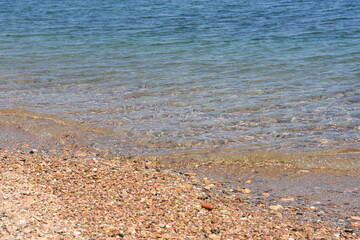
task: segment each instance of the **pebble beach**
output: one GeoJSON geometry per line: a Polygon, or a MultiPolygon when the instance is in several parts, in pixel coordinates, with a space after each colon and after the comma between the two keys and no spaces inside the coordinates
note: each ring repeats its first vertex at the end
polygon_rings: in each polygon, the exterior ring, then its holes
{"type": "Polygon", "coordinates": [[[184,239],[325,240],[360,239],[360,51],[355,47],[360,45],[360,1],[297,1],[275,0],[241,1],[183,1],[177,0],[139,1],[46,1],[28,0],[24,1],[1,1],[0,17],[0,240],[31,239],[67,240],[72,239],[100,240],[105,239],[184,239]]]}
{"type": "Polygon", "coordinates": [[[0,239],[7,239],[219,239],[359,239],[360,216],[341,211],[335,205],[322,209],[308,205],[299,199],[283,196],[275,206],[266,201],[267,195],[263,193],[263,198],[255,197],[255,193],[246,188],[228,189],[224,183],[205,178],[200,178],[196,173],[176,171],[158,167],[155,162],[146,162],[118,156],[104,156],[89,152],[63,148],[61,152],[53,149],[51,154],[34,150],[27,151],[16,149],[0,151],[0,189],[1,203],[0,207],[1,219],[0,239]]]}

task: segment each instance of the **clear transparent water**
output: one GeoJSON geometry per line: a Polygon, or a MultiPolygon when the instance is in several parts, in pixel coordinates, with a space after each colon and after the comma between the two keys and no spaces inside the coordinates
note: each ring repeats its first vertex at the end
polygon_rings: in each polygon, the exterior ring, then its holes
{"type": "Polygon", "coordinates": [[[0,108],[21,107],[35,112],[55,114],[88,124],[112,129],[116,134],[108,137],[106,144],[125,152],[150,153],[171,152],[218,147],[260,147],[270,149],[302,149],[346,145],[360,145],[360,1],[291,1],[279,0],[241,1],[190,1],[186,0],[130,1],[77,1],[30,1],[1,1],[0,16],[0,108]]]}

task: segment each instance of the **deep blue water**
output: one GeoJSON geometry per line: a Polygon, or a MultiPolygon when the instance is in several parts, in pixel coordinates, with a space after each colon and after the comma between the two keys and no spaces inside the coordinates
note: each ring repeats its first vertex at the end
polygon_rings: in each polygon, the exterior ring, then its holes
{"type": "Polygon", "coordinates": [[[10,1],[0,0],[0,108],[21,107],[35,112],[55,114],[89,124],[113,129],[117,133],[117,137],[109,137],[109,144],[124,151],[161,152],[218,147],[261,146],[270,149],[302,149],[346,145],[360,145],[360,1],[331,0],[301,1],[270,0],[244,1],[227,0],[223,1],[202,1],[178,0],[136,1],[44,0],[10,1]]]}

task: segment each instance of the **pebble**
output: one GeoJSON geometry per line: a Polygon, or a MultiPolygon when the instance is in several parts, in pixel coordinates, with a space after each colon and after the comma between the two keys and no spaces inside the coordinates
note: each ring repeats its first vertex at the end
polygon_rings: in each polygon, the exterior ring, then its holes
{"type": "Polygon", "coordinates": [[[76,236],[78,236],[82,234],[80,231],[73,231],[73,235],[76,236]]]}
{"type": "Polygon", "coordinates": [[[213,186],[213,182],[207,179],[203,179],[204,184],[208,185],[212,184],[213,186]]]}
{"type": "Polygon", "coordinates": [[[213,205],[205,202],[201,204],[201,207],[206,209],[209,210],[213,210],[215,208],[214,205],[213,205]]]}
{"type": "Polygon", "coordinates": [[[210,190],[210,189],[215,187],[215,185],[213,184],[209,184],[204,187],[204,188],[208,190],[210,190]]]}
{"type": "Polygon", "coordinates": [[[191,176],[194,177],[198,175],[195,173],[188,172],[183,174],[187,176],[191,176]]]}
{"type": "Polygon", "coordinates": [[[241,188],[236,190],[238,191],[245,194],[248,194],[252,191],[249,189],[245,188],[241,188]]]}
{"type": "Polygon", "coordinates": [[[84,157],[88,155],[86,152],[78,151],[77,153],[76,151],[76,156],[79,157],[84,157]]]}
{"type": "Polygon", "coordinates": [[[283,201],[294,201],[294,198],[292,197],[281,197],[280,200],[283,201]]]}
{"type": "Polygon", "coordinates": [[[353,228],[360,228],[360,222],[352,222],[351,225],[353,228]]]}
{"type": "Polygon", "coordinates": [[[37,152],[37,149],[33,149],[28,153],[33,154],[37,152]]]}
{"type": "MultiPolygon", "coordinates": [[[[295,203],[290,204],[297,211],[275,211],[284,208],[275,202],[276,196],[269,200],[257,193],[246,196],[230,189],[219,189],[215,188],[204,192],[204,183],[206,179],[200,178],[199,187],[193,184],[195,177],[188,177],[159,169],[153,171],[140,162],[129,160],[122,161],[98,158],[96,162],[70,155],[55,157],[42,156],[41,153],[33,154],[26,152],[25,158],[32,160],[19,163],[18,159],[24,158],[24,154],[12,155],[5,161],[0,162],[2,173],[0,178],[6,179],[0,187],[9,188],[9,193],[1,199],[12,199],[14,203],[11,211],[0,208],[0,213],[4,216],[0,225],[0,235],[5,233],[4,239],[14,239],[18,237],[25,239],[109,239],[117,238],[136,239],[215,239],[284,239],[291,240],[295,239],[316,238],[332,239],[339,232],[343,239],[356,239],[359,222],[357,213],[345,212],[350,218],[346,219],[348,230],[344,231],[345,223],[331,222],[331,218],[337,214],[336,208],[331,208],[319,217],[319,212],[311,211],[307,208],[300,209],[300,206],[311,204],[294,199],[295,203]],[[17,187],[19,183],[18,179],[4,178],[3,173],[10,172],[24,176],[24,188],[17,187]],[[96,182],[91,178],[95,171],[98,178],[96,182]],[[37,184],[35,189],[29,188],[32,184],[37,184]],[[19,210],[26,209],[27,213],[19,210]],[[69,161],[62,161],[65,157],[69,161]]],[[[212,184],[219,185],[211,179],[212,184]]],[[[248,192],[242,188],[240,192],[248,192]]],[[[5,153],[0,150],[0,155],[5,153]]],[[[343,218],[345,213],[340,213],[343,218]]]]}
{"type": "Polygon", "coordinates": [[[276,211],[284,208],[280,205],[272,205],[268,207],[270,208],[268,209],[276,211]]]}
{"type": "Polygon", "coordinates": [[[25,219],[21,219],[18,221],[18,225],[22,227],[25,227],[29,224],[28,223],[25,219]]]}
{"type": "Polygon", "coordinates": [[[214,234],[210,234],[209,236],[208,234],[208,238],[213,239],[220,239],[220,237],[214,234]]]}
{"type": "Polygon", "coordinates": [[[351,215],[350,220],[355,221],[360,221],[360,217],[356,216],[352,216],[351,215]]]}
{"type": "Polygon", "coordinates": [[[200,185],[200,181],[198,179],[194,178],[192,181],[192,184],[195,185],[200,185]]]}

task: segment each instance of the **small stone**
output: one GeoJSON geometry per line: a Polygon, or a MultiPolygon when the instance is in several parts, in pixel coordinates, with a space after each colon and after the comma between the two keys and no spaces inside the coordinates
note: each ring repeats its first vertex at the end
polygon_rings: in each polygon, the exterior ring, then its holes
{"type": "Polygon", "coordinates": [[[211,181],[207,179],[203,179],[204,183],[204,184],[208,185],[212,184],[212,181],[211,181]]]}
{"type": "Polygon", "coordinates": [[[197,205],[196,204],[195,209],[200,210],[202,209],[202,206],[201,205],[197,205]]]}
{"type": "Polygon", "coordinates": [[[79,157],[84,157],[88,155],[86,152],[78,151],[77,153],[76,151],[76,156],[79,157]]]}
{"type": "Polygon", "coordinates": [[[215,208],[214,205],[213,205],[205,202],[201,204],[201,207],[206,209],[209,210],[213,210],[215,208]]]}
{"type": "Polygon", "coordinates": [[[220,229],[211,229],[211,233],[216,234],[220,234],[221,230],[220,232],[220,229]]]}
{"type": "Polygon", "coordinates": [[[214,187],[216,186],[213,184],[208,184],[210,185],[206,185],[204,188],[204,189],[209,190],[214,187]]]}
{"type": "Polygon", "coordinates": [[[80,231],[73,231],[73,235],[76,236],[78,236],[82,234],[80,231]]]}
{"type": "Polygon", "coordinates": [[[330,141],[326,139],[323,139],[321,140],[320,141],[321,144],[326,144],[330,143],[330,141]]]}
{"type": "Polygon", "coordinates": [[[110,236],[112,237],[116,237],[123,238],[125,235],[122,233],[117,233],[110,236]]]}
{"type": "Polygon", "coordinates": [[[281,197],[280,200],[283,201],[294,201],[294,198],[292,197],[281,197]]]}
{"type": "Polygon", "coordinates": [[[268,207],[270,208],[268,209],[272,210],[277,211],[281,209],[282,209],[284,208],[280,205],[272,205],[268,207]]]}
{"type": "Polygon", "coordinates": [[[350,219],[352,221],[360,221],[360,217],[356,216],[351,216],[350,219]]]}
{"type": "Polygon", "coordinates": [[[31,233],[32,232],[33,232],[32,228],[27,227],[21,231],[27,234],[31,233]]]}
{"type": "Polygon", "coordinates": [[[360,222],[352,222],[351,225],[351,227],[356,228],[360,228],[360,222]]]}
{"type": "Polygon", "coordinates": [[[54,226],[50,228],[50,232],[51,231],[55,233],[59,233],[60,234],[64,232],[65,231],[61,228],[56,226],[54,226]]]}
{"type": "Polygon", "coordinates": [[[37,152],[37,149],[33,149],[28,153],[33,154],[37,152]]]}
{"type": "Polygon", "coordinates": [[[195,185],[199,185],[200,183],[200,181],[199,180],[195,178],[195,179],[192,180],[192,184],[195,185]]]}
{"type": "Polygon", "coordinates": [[[187,176],[191,176],[194,177],[198,175],[195,173],[188,172],[183,174],[187,176]]]}
{"type": "Polygon", "coordinates": [[[135,235],[136,234],[136,230],[134,228],[128,227],[128,233],[132,235],[135,235]]]}
{"type": "Polygon", "coordinates": [[[28,223],[25,219],[21,219],[18,221],[18,225],[21,227],[25,227],[29,224],[28,223]]]}
{"type": "Polygon", "coordinates": [[[236,190],[238,191],[245,194],[248,194],[252,191],[249,189],[245,188],[241,188],[236,190]]]}
{"type": "Polygon", "coordinates": [[[146,168],[150,168],[154,166],[153,165],[152,162],[146,162],[145,165],[146,168]]]}
{"type": "Polygon", "coordinates": [[[214,234],[210,234],[208,237],[208,238],[213,239],[219,239],[220,237],[214,234]]]}
{"type": "Polygon", "coordinates": [[[252,180],[246,180],[245,183],[252,183],[252,180]]]}

